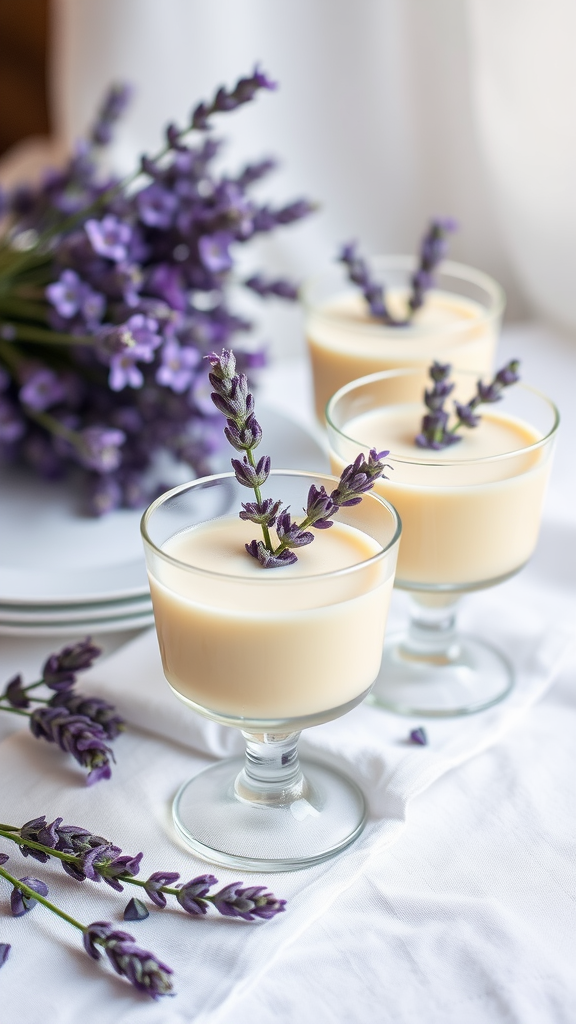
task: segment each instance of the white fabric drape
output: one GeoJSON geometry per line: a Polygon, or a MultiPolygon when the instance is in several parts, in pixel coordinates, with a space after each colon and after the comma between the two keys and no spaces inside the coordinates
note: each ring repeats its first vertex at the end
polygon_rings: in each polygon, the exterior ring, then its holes
{"type": "MultiPolygon", "coordinates": [[[[225,159],[232,165],[268,152],[279,155],[283,167],[263,190],[274,199],[306,194],[321,201],[322,211],[306,223],[286,230],[258,245],[258,256],[275,269],[302,276],[327,264],[342,239],[359,237],[367,251],[412,251],[429,215],[451,212],[462,224],[452,247],[453,256],[491,272],[506,287],[512,319],[532,310],[576,328],[576,313],[572,301],[575,161],[571,51],[576,15],[572,0],[434,0],[186,0],[54,0],[53,96],[59,134],[70,142],[84,130],[108,82],[118,79],[134,81],[138,92],[114,150],[114,161],[127,168],[142,149],[154,150],[167,120],[185,121],[192,105],[222,82],[230,84],[258,60],[281,83],[278,93],[219,121],[218,130],[230,140],[225,159]]],[[[302,343],[292,325],[276,343],[279,350],[302,343]]]]}

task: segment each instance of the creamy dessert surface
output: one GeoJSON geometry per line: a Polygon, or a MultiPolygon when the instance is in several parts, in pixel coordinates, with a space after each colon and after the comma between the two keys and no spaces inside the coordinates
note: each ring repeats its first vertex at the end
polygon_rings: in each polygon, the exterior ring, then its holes
{"type": "Polygon", "coordinates": [[[265,570],[243,550],[244,543],[258,536],[259,528],[232,515],[197,527],[170,539],[164,547],[166,553],[195,567],[189,570],[157,559],[157,569],[149,578],[164,672],[177,693],[205,710],[246,720],[286,719],[322,714],[356,699],[370,687],[379,670],[384,632],[393,582],[394,556],[382,553],[381,544],[357,528],[337,522],[328,530],[318,532],[313,544],[299,550],[299,561],[293,566],[265,570]],[[362,656],[358,658],[358,643],[362,644],[362,656]]]}

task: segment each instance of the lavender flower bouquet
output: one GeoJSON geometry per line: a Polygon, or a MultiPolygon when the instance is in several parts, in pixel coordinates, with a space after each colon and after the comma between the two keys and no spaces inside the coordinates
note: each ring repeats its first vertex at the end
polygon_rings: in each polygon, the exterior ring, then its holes
{"type": "MultiPolygon", "coordinates": [[[[143,156],[139,170],[122,181],[101,174],[97,161],[128,101],[130,91],[122,85],[112,89],[87,140],[80,144],[65,169],[47,171],[39,188],[23,186],[0,198],[6,229],[0,244],[0,461],[26,463],[45,478],[61,478],[72,468],[84,478],[88,510],[97,516],[119,507],[139,507],[149,500],[153,487],[150,469],[158,450],[165,449],[202,476],[222,437],[207,390],[203,356],[253,325],[230,308],[229,294],[234,266],[234,248],[259,234],[300,219],[314,208],[304,199],[276,208],[257,203],[249,189],[275,167],[271,159],[251,164],[235,175],[217,172],[213,165],[222,145],[209,134],[214,115],[233,110],[276,85],[258,68],[229,91],[221,86],[212,102],[197,105],[186,127],[167,126],[165,147],[153,158],[143,156]],[[185,142],[192,131],[199,141],[185,142]]],[[[240,283],[259,295],[293,299],[297,291],[291,283],[256,275],[240,283]]],[[[241,368],[248,371],[264,363],[262,347],[234,342],[241,368]]]]}

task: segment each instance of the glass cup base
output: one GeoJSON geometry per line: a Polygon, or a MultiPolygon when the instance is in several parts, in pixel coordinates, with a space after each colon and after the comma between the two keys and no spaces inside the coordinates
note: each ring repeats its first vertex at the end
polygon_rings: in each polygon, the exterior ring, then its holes
{"type": "Polygon", "coordinates": [[[490,707],[506,697],[514,685],[514,671],[505,656],[489,644],[470,636],[458,634],[452,647],[436,657],[428,655],[420,657],[407,648],[407,634],[390,636],[385,643],[380,673],[368,698],[369,703],[405,716],[446,717],[472,714],[490,707]]]}
{"type": "Polygon", "coordinates": [[[216,864],[249,870],[277,872],[302,869],[327,860],[351,844],[360,835],[366,820],[366,804],[363,794],[351,779],[324,764],[305,760],[301,762],[304,784],[300,798],[282,806],[258,805],[237,795],[235,785],[245,763],[243,758],[232,758],[206,768],[181,787],[173,802],[174,825],[182,839],[203,859],[216,864]]]}

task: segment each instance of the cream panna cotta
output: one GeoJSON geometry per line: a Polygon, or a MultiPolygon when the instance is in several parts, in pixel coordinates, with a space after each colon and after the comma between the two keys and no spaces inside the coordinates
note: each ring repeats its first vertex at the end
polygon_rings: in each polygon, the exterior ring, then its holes
{"type": "MultiPolygon", "coordinates": [[[[324,423],[326,404],[331,396],[345,384],[374,372],[398,368],[421,368],[424,383],[426,368],[435,357],[482,375],[491,372],[505,300],[501,287],[486,274],[447,260],[436,274],[437,286],[426,293],[423,306],[417,310],[409,324],[402,326],[387,326],[371,316],[364,296],[345,282],[341,270],[332,270],[312,281],[302,290],[306,312],[306,335],[313,376],[316,416],[324,423]]],[[[414,267],[414,261],[408,257],[380,257],[372,261],[379,276],[391,282],[386,290],[386,303],[393,316],[400,319],[406,316],[409,291],[405,283],[414,267]]]]}

